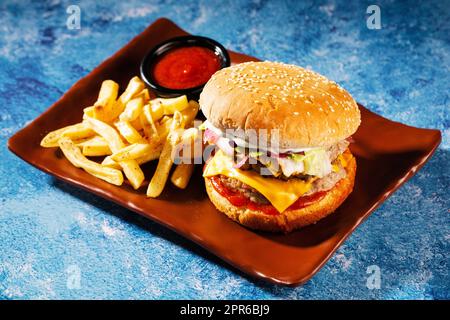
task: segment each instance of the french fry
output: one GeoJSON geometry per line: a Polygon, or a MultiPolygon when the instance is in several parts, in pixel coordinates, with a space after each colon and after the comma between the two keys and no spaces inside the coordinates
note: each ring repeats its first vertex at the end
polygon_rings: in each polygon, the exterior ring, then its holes
{"type": "Polygon", "coordinates": [[[87,107],[83,109],[83,118],[84,120],[87,116],[88,117],[94,118],[94,109],[95,107],[93,106],[89,106],[91,107],[87,107]]]}
{"type": "Polygon", "coordinates": [[[69,128],[65,131],[64,131],[62,135],[69,138],[73,140],[77,140],[87,138],[93,136],[95,133],[86,122],[83,121],[83,122],[78,125],[69,128]]]}
{"type": "Polygon", "coordinates": [[[173,147],[169,140],[166,140],[166,142],[161,153],[156,170],[148,186],[147,193],[147,197],[158,197],[163,190],[167,180],[173,161],[171,157],[172,153],[173,147]]]}
{"type": "Polygon", "coordinates": [[[58,147],[58,140],[61,138],[64,131],[71,127],[76,126],[74,125],[70,126],[69,126],[58,129],[50,132],[41,140],[40,145],[47,148],[54,147],[58,147]]]}
{"type": "MultiPolygon", "coordinates": [[[[89,170],[84,170],[87,172],[91,175],[95,177],[106,181],[107,182],[113,184],[115,184],[111,182],[105,179],[104,180],[104,175],[103,174],[99,174],[95,172],[93,172],[89,170]]],[[[122,179],[123,179],[123,175],[121,171],[119,170],[121,169],[117,170],[118,171],[121,173],[122,177],[122,179]]],[[[123,180],[122,183],[116,185],[121,186],[123,183],[123,180]]]]}
{"type": "MultiPolygon", "coordinates": [[[[102,166],[119,170],[123,170],[126,176],[130,182],[134,189],[138,189],[142,184],[145,178],[143,173],[139,166],[145,162],[140,162],[133,160],[123,161],[119,163],[116,162],[111,159],[110,156],[106,156],[101,164],[102,166]]],[[[151,159],[147,161],[155,160],[156,159],[151,159]]],[[[136,159],[139,160],[141,159],[136,159]]]]}
{"type": "Polygon", "coordinates": [[[126,89],[119,98],[118,100],[124,105],[135,96],[144,90],[145,86],[145,85],[139,77],[135,76],[129,82],[126,89]]]}
{"type": "Polygon", "coordinates": [[[150,101],[150,107],[153,121],[156,122],[160,120],[164,115],[164,108],[162,104],[160,99],[155,99],[150,101]]]}
{"type": "Polygon", "coordinates": [[[143,97],[139,96],[138,97],[131,100],[127,103],[124,111],[120,114],[119,119],[122,121],[132,121],[138,118],[142,110],[143,105],[144,101],[143,97]]]}
{"type": "Polygon", "coordinates": [[[187,127],[192,126],[192,123],[196,116],[199,110],[199,105],[196,101],[192,100],[189,101],[189,106],[185,109],[181,111],[183,118],[184,126],[187,127]]]}
{"type": "Polygon", "coordinates": [[[131,121],[130,123],[138,132],[143,130],[143,127],[140,119],[140,115],[139,118],[134,120],[135,121],[131,121]]]}
{"type": "MultiPolygon", "coordinates": [[[[144,134],[144,138],[148,140],[149,141],[155,139],[154,134],[150,124],[147,121],[143,113],[141,113],[139,117],[140,127],[141,125],[144,134]]],[[[156,133],[156,129],[155,127],[155,131],[156,133]]]]}
{"type": "MultiPolygon", "coordinates": [[[[144,164],[146,163],[157,159],[160,157],[163,145],[161,144],[160,144],[155,147],[151,149],[154,151],[148,153],[143,156],[136,159],[134,160],[140,165],[144,164]]],[[[113,160],[112,160],[110,156],[106,156],[108,157],[105,157],[101,164],[101,165],[113,168],[120,169],[122,169],[121,168],[120,164],[113,160]]]]}
{"type": "Polygon", "coordinates": [[[75,166],[83,169],[93,175],[115,185],[122,185],[123,181],[123,176],[121,171],[111,168],[105,167],[93,161],[89,160],[82,154],[80,150],[73,142],[73,141],[66,137],[59,138],[58,144],[66,158],[75,166]]]}
{"type": "Polygon", "coordinates": [[[143,107],[141,115],[141,124],[147,137],[147,138],[151,139],[156,138],[154,139],[159,139],[159,135],[153,119],[151,108],[149,104],[148,104],[143,107]]]}
{"type": "Polygon", "coordinates": [[[127,121],[119,121],[115,123],[116,128],[118,129],[120,133],[128,142],[132,144],[135,143],[143,143],[146,141],[145,140],[137,130],[127,121]]]}
{"type": "Polygon", "coordinates": [[[174,98],[169,98],[163,99],[165,98],[159,98],[159,100],[164,110],[164,114],[167,115],[171,115],[175,113],[175,111],[182,111],[190,106],[189,105],[186,95],[185,97],[185,95],[174,98]]]}
{"type": "Polygon", "coordinates": [[[158,136],[160,140],[164,140],[167,136],[169,134],[173,119],[165,116],[166,119],[163,118],[158,124],[155,124],[157,130],[158,136]]]}
{"type": "Polygon", "coordinates": [[[141,91],[141,92],[137,94],[137,96],[141,96],[144,100],[145,102],[149,100],[150,100],[150,94],[148,89],[146,88],[141,91]]]}
{"type": "Polygon", "coordinates": [[[190,128],[185,130],[182,134],[181,141],[177,146],[177,150],[182,150],[183,152],[181,155],[184,161],[184,159],[188,159],[189,161],[193,159],[197,156],[195,150],[196,152],[196,143],[200,143],[201,145],[201,136],[199,130],[196,128],[190,128]]]}
{"type": "Polygon", "coordinates": [[[187,186],[194,170],[194,164],[186,164],[182,163],[182,164],[177,165],[173,173],[172,172],[171,180],[172,184],[181,189],[185,189],[187,186]]]}
{"type": "Polygon", "coordinates": [[[94,137],[90,137],[88,138],[75,141],[74,142],[77,146],[82,148],[83,146],[90,145],[108,145],[107,141],[101,136],[97,135],[92,136],[94,137]]]}
{"type": "MultiPolygon", "coordinates": [[[[139,77],[132,77],[123,93],[118,96],[119,90],[118,84],[111,80],[102,81],[97,100],[94,104],[83,109],[83,122],[50,132],[41,140],[41,147],[60,147],[67,159],[75,166],[83,169],[91,175],[116,185],[121,185],[126,177],[134,189],[138,189],[144,181],[144,174],[140,166],[150,161],[158,159],[158,165],[147,189],[147,196],[156,197],[161,193],[169,177],[171,168],[176,158],[179,145],[183,147],[182,151],[187,154],[187,150],[191,151],[199,137],[197,129],[191,128],[200,106],[194,101],[188,101],[186,96],[168,99],[160,98],[150,100],[150,92],[139,77]],[[87,159],[91,156],[105,156],[101,164],[87,159]]],[[[175,169],[171,177],[172,183],[179,188],[186,188],[195,166],[181,162],[175,169]]]]}
{"type": "Polygon", "coordinates": [[[185,130],[184,130],[182,134],[182,141],[185,142],[190,142],[198,138],[200,134],[199,129],[195,128],[189,128],[185,130]]]}
{"type": "Polygon", "coordinates": [[[85,138],[90,137],[96,133],[91,129],[89,125],[83,122],[73,125],[67,126],[63,128],[55,130],[47,134],[41,141],[40,145],[43,147],[58,147],[58,141],[61,137],[65,136],[72,139],[77,140],[85,138]]]}
{"type": "Polygon", "coordinates": [[[111,159],[117,162],[123,161],[126,160],[136,159],[145,155],[153,151],[151,145],[146,143],[137,143],[127,146],[111,155],[111,159]]]}
{"type": "Polygon", "coordinates": [[[138,164],[137,161],[133,160],[125,160],[127,161],[123,161],[119,162],[119,164],[122,168],[125,175],[134,189],[137,190],[142,184],[145,178],[144,174],[138,164]]]}
{"type": "Polygon", "coordinates": [[[147,197],[158,197],[163,190],[168,178],[173,162],[173,152],[174,148],[178,143],[181,138],[181,135],[178,129],[182,129],[182,115],[177,111],[175,111],[170,128],[170,131],[168,135],[160,156],[156,170],[148,186],[147,191],[147,197]]]}
{"type": "Polygon", "coordinates": [[[94,112],[94,118],[107,122],[112,120],[111,117],[111,113],[113,105],[114,105],[118,95],[119,85],[115,82],[111,80],[106,80],[102,82],[102,84],[99,93],[98,98],[94,105],[93,114],[94,112]]]}
{"type": "Polygon", "coordinates": [[[92,118],[87,118],[86,121],[94,131],[105,139],[110,147],[111,151],[115,152],[123,148],[125,145],[117,131],[112,127],[106,123],[102,121],[92,118]]]}
{"type": "MultiPolygon", "coordinates": [[[[82,148],[82,146],[92,140],[98,138],[102,138],[96,135],[93,135],[95,136],[80,139],[74,140],[72,140],[78,147],[82,148]]],[[[59,145],[58,146],[59,148],[59,145]]]]}
{"type": "Polygon", "coordinates": [[[140,165],[144,164],[150,161],[155,160],[159,158],[161,154],[163,146],[163,144],[159,144],[155,148],[151,149],[154,151],[148,153],[143,156],[136,159],[136,162],[140,165]]]}
{"type": "Polygon", "coordinates": [[[138,94],[145,88],[145,84],[141,80],[139,77],[133,77],[129,82],[127,87],[125,91],[124,91],[113,105],[111,110],[110,117],[111,121],[117,118],[123,112],[128,101],[129,101],[138,94]]]}
{"type": "MultiPolygon", "coordinates": [[[[88,118],[87,120],[90,125],[95,132],[103,137],[107,141],[110,148],[112,152],[117,152],[121,149],[125,147],[124,143],[121,139],[118,133],[114,128],[103,122],[92,118],[88,118]]],[[[134,189],[138,189],[141,185],[145,178],[143,173],[139,166],[135,160],[120,161],[119,164],[122,168],[126,176],[130,182],[134,189]]]]}
{"type": "Polygon", "coordinates": [[[120,164],[111,159],[111,157],[107,155],[101,163],[102,166],[104,166],[121,170],[121,168],[120,164]]]}

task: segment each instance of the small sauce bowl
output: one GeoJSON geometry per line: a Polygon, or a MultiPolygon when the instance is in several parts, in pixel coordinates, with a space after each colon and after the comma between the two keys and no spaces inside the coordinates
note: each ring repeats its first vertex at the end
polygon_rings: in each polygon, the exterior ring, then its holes
{"type": "Polygon", "coordinates": [[[223,68],[230,66],[230,58],[226,49],[218,42],[209,38],[198,36],[183,36],[170,39],[158,45],[148,52],[141,63],[140,70],[141,77],[146,84],[150,88],[160,97],[171,97],[185,95],[192,99],[197,99],[204,86],[213,73],[223,68]]]}

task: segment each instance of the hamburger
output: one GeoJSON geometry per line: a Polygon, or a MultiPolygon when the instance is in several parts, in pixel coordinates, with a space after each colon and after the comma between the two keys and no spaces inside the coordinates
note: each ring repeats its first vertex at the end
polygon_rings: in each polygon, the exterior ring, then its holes
{"type": "Polygon", "coordinates": [[[206,120],[202,126],[204,138],[215,150],[205,164],[203,174],[208,196],[217,209],[235,221],[252,229],[279,232],[288,232],[315,223],[336,210],[352,192],[356,170],[356,161],[349,149],[350,138],[360,124],[360,114],[358,106],[350,94],[334,82],[315,72],[293,65],[265,61],[243,63],[217,71],[206,84],[200,96],[199,104],[206,120]]]}

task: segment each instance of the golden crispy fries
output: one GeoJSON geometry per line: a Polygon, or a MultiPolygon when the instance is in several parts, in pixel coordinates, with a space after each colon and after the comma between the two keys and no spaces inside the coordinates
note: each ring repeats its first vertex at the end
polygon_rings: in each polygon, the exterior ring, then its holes
{"type": "Polygon", "coordinates": [[[159,135],[154,121],[150,105],[149,106],[148,104],[143,107],[141,117],[141,124],[148,139],[149,138],[154,138],[159,139],[159,135]]]}
{"type": "Polygon", "coordinates": [[[80,150],[68,137],[63,137],[59,139],[58,144],[64,154],[69,161],[75,166],[83,169],[99,178],[104,180],[115,185],[122,185],[123,181],[123,176],[121,171],[103,166],[93,161],[89,160],[82,154],[80,150]]]}
{"type": "Polygon", "coordinates": [[[123,161],[126,160],[136,159],[145,155],[151,152],[153,147],[149,144],[145,143],[136,143],[126,147],[111,155],[111,159],[117,162],[123,161]]]}
{"type": "Polygon", "coordinates": [[[121,95],[117,101],[113,104],[110,116],[111,121],[117,118],[123,112],[128,101],[129,101],[136,96],[145,88],[145,84],[137,77],[133,77],[130,81],[125,91],[121,95]]]}
{"type": "Polygon", "coordinates": [[[183,164],[185,163],[177,165],[177,166],[172,174],[171,179],[172,184],[181,189],[185,189],[187,186],[194,170],[194,164],[183,164]]]}
{"type": "Polygon", "coordinates": [[[132,144],[135,143],[145,143],[144,139],[136,129],[127,121],[119,121],[115,123],[116,128],[118,129],[120,133],[128,142],[132,144]]]}
{"type": "Polygon", "coordinates": [[[111,80],[106,80],[102,82],[102,84],[99,93],[98,98],[94,105],[94,118],[97,119],[108,122],[110,120],[112,108],[116,100],[118,95],[119,85],[115,82],[111,80]]]}
{"type": "Polygon", "coordinates": [[[183,118],[184,126],[187,127],[191,126],[199,110],[199,105],[196,101],[192,100],[189,101],[189,106],[185,109],[181,111],[183,118]]]}
{"type": "Polygon", "coordinates": [[[124,111],[120,114],[119,119],[122,121],[132,121],[138,118],[141,113],[144,102],[144,101],[143,97],[139,96],[138,97],[131,100],[127,103],[124,111]]]}
{"type": "Polygon", "coordinates": [[[58,140],[64,136],[76,140],[87,138],[93,136],[94,132],[87,123],[82,122],[77,124],[68,126],[51,132],[46,135],[41,141],[40,145],[43,147],[58,147],[58,140]]]}
{"type": "Polygon", "coordinates": [[[163,190],[169,175],[173,162],[173,151],[175,147],[181,139],[181,135],[178,129],[182,129],[182,115],[177,111],[175,111],[174,116],[171,123],[170,131],[168,135],[160,156],[156,170],[148,186],[147,193],[147,197],[156,197],[160,195],[163,190]]]}
{"type": "Polygon", "coordinates": [[[113,160],[112,160],[110,156],[108,156],[104,158],[104,159],[101,163],[102,166],[104,166],[121,170],[121,166],[118,163],[113,160]]]}
{"type": "MultiPolygon", "coordinates": [[[[157,167],[146,192],[149,197],[156,197],[161,193],[166,183],[179,146],[190,152],[199,136],[197,129],[191,128],[199,109],[198,103],[194,101],[188,101],[186,96],[168,99],[160,98],[150,100],[150,93],[139,77],[133,77],[122,94],[118,97],[119,89],[118,84],[111,80],[102,81],[97,100],[94,105],[83,108],[83,122],[50,132],[41,140],[41,147],[60,147],[67,159],[75,166],[83,169],[91,175],[116,185],[122,185],[125,176],[134,189],[138,189],[144,181],[144,174],[140,166],[150,161],[159,159],[157,167]],[[104,157],[100,165],[86,157],[104,157]]],[[[192,174],[194,166],[190,164],[180,163],[175,169],[171,177],[172,183],[179,188],[186,188],[192,174]]]]}

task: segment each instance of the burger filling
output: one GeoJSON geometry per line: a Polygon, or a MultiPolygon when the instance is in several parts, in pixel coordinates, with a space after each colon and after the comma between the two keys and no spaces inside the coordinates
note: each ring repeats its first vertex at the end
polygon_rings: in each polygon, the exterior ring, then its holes
{"type": "Polygon", "coordinates": [[[204,176],[212,178],[214,187],[226,190],[228,194],[237,195],[246,201],[240,203],[265,206],[271,205],[280,213],[292,206],[296,208],[299,202],[305,201],[311,203],[308,199],[316,199],[318,194],[323,195],[347,175],[345,167],[350,154],[348,150],[349,142],[344,140],[327,147],[308,148],[292,150],[282,150],[277,152],[273,150],[265,150],[261,151],[232,137],[226,137],[213,128],[207,126],[204,137],[207,142],[214,145],[219,149],[205,167],[204,176]]]}
{"type": "Polygon", "coordinates": [[[271,176],[282,179],[288,179],[292,177],[308,178],[308,176],[313,176],[322,178],[332,172],[332,162],[348,148],[349,143],[347,140],[343,140],[333,145],[326,147],[307,148],[290,150],[263,150],[249,144],[237,137],[233,136],[226,136],[218,129],[213,126],[207,121],[201,127],[205,130],[204,137],[205,142],[215,145],[225,154],[233,158],[235,163],[235,167],[244,170],[254,170],[265,176],[271,176]]]}

